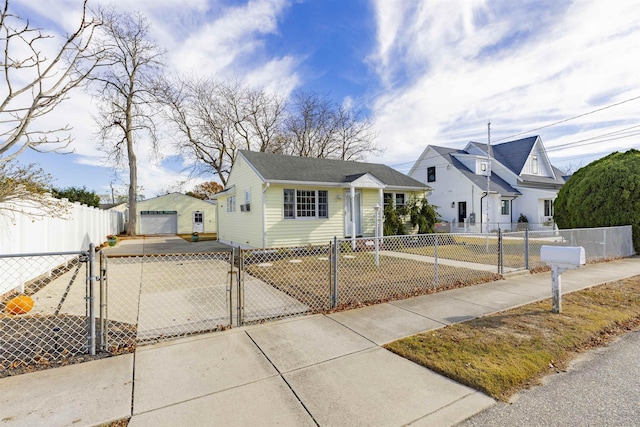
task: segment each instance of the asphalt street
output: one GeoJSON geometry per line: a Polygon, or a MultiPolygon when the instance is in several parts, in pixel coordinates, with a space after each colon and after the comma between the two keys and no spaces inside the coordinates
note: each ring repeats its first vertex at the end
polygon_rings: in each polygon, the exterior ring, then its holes
{"type": "Polygon", "coordinates": [[[511,404],[499,403],[458,425],[463,427],[478,426],[635,426],[640,425],[640,364],[638,360],[640,356],[640,330],[626,334],[608,346],[590,351],[582,355],[565,372],[548,376],[542,385],[520,393],[511,404]]]}

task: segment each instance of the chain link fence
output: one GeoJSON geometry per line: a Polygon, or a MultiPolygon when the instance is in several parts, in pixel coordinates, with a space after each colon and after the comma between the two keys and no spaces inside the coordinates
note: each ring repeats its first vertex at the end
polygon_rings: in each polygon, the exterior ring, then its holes
{"type": "Polygon", "coordinates": [[[238,295],[240,324],[256,323],[298,315],[321,312],[331,308],[330,284],[331,276],[331,251],[329,245],[319,246],[289,247],[270,250],[240,250],[241,270],[240,283],[238,295]]]}
{"type": "Polygon", "coordinates": [[[4,293],[0,300],[0,376],[8,375],[14,372],[22,372],[51,365],[63,365],[87,353],[90,337],[88,295],[89,275],[88,254],[84,252],[61,252],[59,253],[15,255],[0,255],[0,280],[4,286],[9,285],[12,290],[4,293]]]}
{"type": "Polygon", "coordinates": [[[0,255],[0,285],[5,286],[0,302],[0,376],[71,363],[97,350],[103,354],[117,354],[134,351],[137,345],[160,340],[297,316],[383,302],[498,279],[500,274],[521,269],[533,270],[546,266],[539,261],[540,247],[544,245],[584,246],[588,262],[614,259],[633,255],[631,226],[594,229],[556,230],[489,234],[437,234],[348,239],[336,239],[326,245],[253,250],[242,249],[205,253],[106,256],[101,252],[94,256],[93,251],[42,254],[0,255]],[[34,300],[34,307],[25,314],[11,313],[9,302],[18,295],[27,295],[34,300]]]}
{"type": "Polygon", "coordinates": [[[410,297],[448,288],[494,280],[498,278],[496,261],[497,242],[495,238],[488,240],[483,238],[456,236],[445,234],[431,235],[389,236],[379,239],[376,245],[376,239],[366,238],[337,240],[334,249],[335,268],[333,280],[333,296],[334,306],[340,308],[356,306],[410,297]],[[486,264],[490,260],[495,262],[486,264]]]}
{"type": "Polygon", "coordinates": [[[121,350],[117,346],[133,341],[139,343],[227,329],[232,323],[231,287],[236,273],[232,268],[232,251],[223,252],[124,256],[105,256],[106,275],[101,294],[105,303],[101,307],[101,324],[106,324],[105,333],[101,338],[101,348],[112,352],[121,350]]]}
{"type": "Polygon", "coordinates": [[[631,226],[622,226],[618,227],[612,227],[573,229],[542,232],[530,232],[528,238],[528,269],[532,270],[545,266],[540,260],[540,247],[544,245],[569,246],[582,246],[585,250],[586,262],[596,262],[628,257],[634,255],[631,226]]]}

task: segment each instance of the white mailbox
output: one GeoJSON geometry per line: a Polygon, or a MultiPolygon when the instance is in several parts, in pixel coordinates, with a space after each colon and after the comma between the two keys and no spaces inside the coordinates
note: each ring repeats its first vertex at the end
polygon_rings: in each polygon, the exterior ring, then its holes
{"type": "Polygon", "coordinates": [[[541,261],[551,265],[557,265],[563,268],[575,268],[585,264],[586,261],[584,247],[547,246],[542,246],[540,250],[540,257],[541,261]]]}
{"type": "Polygon", "coordinates": [[[552,280],[552,311],[555,313],[560,313],[562,309],[561,296],[561,273],[568,269],[574,269],[584,265],[586,261],[585,252],[583,247],[547,246],[541,246],[540,253],[540,259],[551,266],[552,272],[551,276],[552,280]]]}

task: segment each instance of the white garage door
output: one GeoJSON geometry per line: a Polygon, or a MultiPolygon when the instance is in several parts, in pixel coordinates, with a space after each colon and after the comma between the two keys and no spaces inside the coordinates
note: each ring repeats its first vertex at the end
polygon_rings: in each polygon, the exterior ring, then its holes
{"type": "Polygon", "coordinates": [[[140,226],[141,234],[177,234],[177,212],[173,211],[142,211],[140,218],[140,226]]]}

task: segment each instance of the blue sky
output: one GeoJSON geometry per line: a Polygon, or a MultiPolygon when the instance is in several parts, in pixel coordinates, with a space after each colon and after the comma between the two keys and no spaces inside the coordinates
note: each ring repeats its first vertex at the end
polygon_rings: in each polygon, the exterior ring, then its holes
{"type": "MultiPolygon", "coordinates": [[[[168,51],[166,58],[168,70],[237,79],[285,95],[299,88],[328,94],[333,100],[363,109],[374,122],[378,134],[377,143],[385,150],[383,155],[367,161],[389,164],[406,173],[428,144],[463,148],[469,140],[486,142],[489,119],[493,142],[540,134],[554,165],[561,167],[583,165],[610,152],[638,148],[640,135],[640,98],[640,75],[637,64],[640,57],[640,10],[635,0],[592,1],[388,0],[263,0],[241,1],[205,0],[142,0],[114,2],[122,10],[139,10],[149,19],[155,40],[168,51]]],[[[74,155],[32,154],[23,156],[23,161],[37,161],[56,178],[55,186],[84,186],[101,194],[108,193],[110,183],[121,187],[126,173],[120,172],[120,180],[103,159],[93,135],[92,101],[86,93],[78,92],[38,125],[71,124],[74,155]]],[[[140,141],[138,149],[140,181],[148,198],[167,190],[187,190],[199,180],[190,180],[166,143],[161,161],[152,160],[146,141],[140,141]]],[[[18,13],[51,32],[66,32],[77,22],[80,0],[12,1],[18,13]],[[64,19],[52,21],[51,9],[64,19]]],[[[90,0],[90,6],[104,5],[108,2],[90,0]]]]}

